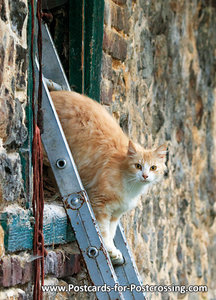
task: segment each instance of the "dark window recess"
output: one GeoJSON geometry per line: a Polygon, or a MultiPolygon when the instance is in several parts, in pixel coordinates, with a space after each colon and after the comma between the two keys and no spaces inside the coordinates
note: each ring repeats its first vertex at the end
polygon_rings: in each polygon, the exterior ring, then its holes
{"type": "Polygon", "coordinates": [[[48,24],[55,45],[71,87],[74,90],[80,93],[84,92],[85,94],[98,101],[100,97],[101,62],[102,58],[103,26],[104,0],[77,0],[69,1],[61,0],[57,1],[51,0],[44,0],[43,5],[44,19],[48,24]],[[82,45],[82,38],[83,41],[84,49],[82,45]]]}

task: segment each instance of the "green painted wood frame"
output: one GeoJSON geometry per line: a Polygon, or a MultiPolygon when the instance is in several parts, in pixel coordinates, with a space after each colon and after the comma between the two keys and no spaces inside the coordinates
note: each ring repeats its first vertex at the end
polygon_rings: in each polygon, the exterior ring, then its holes
{"type": "MultiPolygon", "coordinates": [[[[19,150],[20,158],[21,158],[22,170],[22,174],[24,185],[25,192],[26,196],[26,208],[29,208],[31,206],[32,194],[32,151],[33,129],[33,123],[32,104],[32,100],[31,98],[32,94],[33,82],[32,77],[31,54],[31,37],[32,27],[31,22],[32,22],[30,1],[29,0],[28,6],[29,12],[27,30],[28,58],[29,56],[28,77],[27,94],[26,117],[26,126],[28,130],[28,136],[25,142],[19,150]]],[[[36,8],[35,6],[35,10],[36,12],[36,8]]]]}
{"type": "Polygon", "coordinates": [[[69,18],[69,81],[71,86],[75,88],[76,91],[83,93],[100,102],[100,87],[101,73],[102,53],[103,35],[104,13],[104,0],[75,0],[69,2],[69,11],[70,9],[69,18]],[[82,62],[82,37],[84,37],[84,53],[83,64],[82,62]],[[84,32],[82,32],[82,26],[84,23],[84,32]],[[82,80],[84,85],[82,87],[82,80]]]}

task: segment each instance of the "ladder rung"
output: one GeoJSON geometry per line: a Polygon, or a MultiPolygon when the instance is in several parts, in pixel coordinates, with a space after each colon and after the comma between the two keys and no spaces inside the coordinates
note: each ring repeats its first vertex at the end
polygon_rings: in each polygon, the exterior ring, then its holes
{"type": "Polygon", "coordinates": [[[44,81],[47,86],[49,91],[59,91],[67,89],[68,88],[64,87],[63,86],[58,84],[54,82],[50,79],[48,79],[44,77],[44,81]]]}

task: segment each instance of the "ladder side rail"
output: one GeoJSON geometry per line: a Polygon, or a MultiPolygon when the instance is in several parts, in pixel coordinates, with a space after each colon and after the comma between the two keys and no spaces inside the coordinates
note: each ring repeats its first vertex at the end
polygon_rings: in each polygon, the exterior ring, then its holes
{"type": "MultiPolygon", "coordinates": [[[[99,252],[97,259],[97,262],[94,258],[89,258],[88,253],[88,249],[91,248],[87,245],[86,240],[88,240],[88,237],[86,229],[84,225],[83,224],[83,220],[80,218],[78,213],[76,214],[75,215],[73,211],[71,214],[70,210],[67,210],[67,213],[74,231],[75,235],[77,239],[79,248],[82,253],[84,260],[85,260],[87,269],[89,274],[90,274],[91,280],[93,282],[94,286],[105,286],[105,284],[109,285],[112,287],[113,286],[113,282],[111,282],[110,277],[110,272],[109,270],[105,273],[102,275],[99,269],[98,268],[98,263],[102,267],[104,263],[104,256],[99,252]]],[[[124,299],[123,297],[114,291],[111,290],[111,291],[107,293],[103,291],[100,290],[96,292],[97,298],[103,300],[110,299],[114,300],[115,299],[124,299]]],[[[98,246],[98,242],[96,245],[98,246]]],[[[95,245],[94,243],[94,247],[96,247],[95,245]]]]}
{"type": "MultiPolygon", "coordinates": [[[[137,267],[132,254],[130,248],[128,244],[121,224],[119,224],[117,228],[116,234],[114,239],[116,246],[117,244],[120,251],[121,251],[125,260],[125,264],[124,264],[120,267],[116,266],[115,271],[119,280],[120,285],[124,285],[126,281],[127,282],[134,285],[138,287],[138,289],[134,288],[131,292],[136,300],[141,300],[145,299],[145,293],[139,290],[143,283],[138,272],[137,267]]],[[[124,291],[123,294],[125,296],[124,291]]]]}
{"type": "Polygon", "coordinates": [[[70,86],[66,76],[60,60],[53,41],[48,28],[46,24],[42,24],[42,35],[43,39],[42,56],[42,65],[45,66],[50,66],[47,68],[43,67],[43,76],[48,79],[50,79],[54,82],[63,87],[64,90],[66,90],[70,91],[70,86]]]}

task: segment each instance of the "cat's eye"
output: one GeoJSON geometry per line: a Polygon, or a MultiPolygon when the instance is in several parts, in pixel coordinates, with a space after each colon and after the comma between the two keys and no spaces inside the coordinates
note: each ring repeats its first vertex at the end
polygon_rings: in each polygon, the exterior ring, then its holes
{"type": "Polygon", "coordinates": [[[142,170],[142,166],[138,163],[136,164],[135,165],[136,169],[142,170]]]}
{"type": "Polygon", "coordinates": [[[152,171],[155,171],[157,168],[158,167],[154,165],[150,167],[151,172],[152,171]]]}

